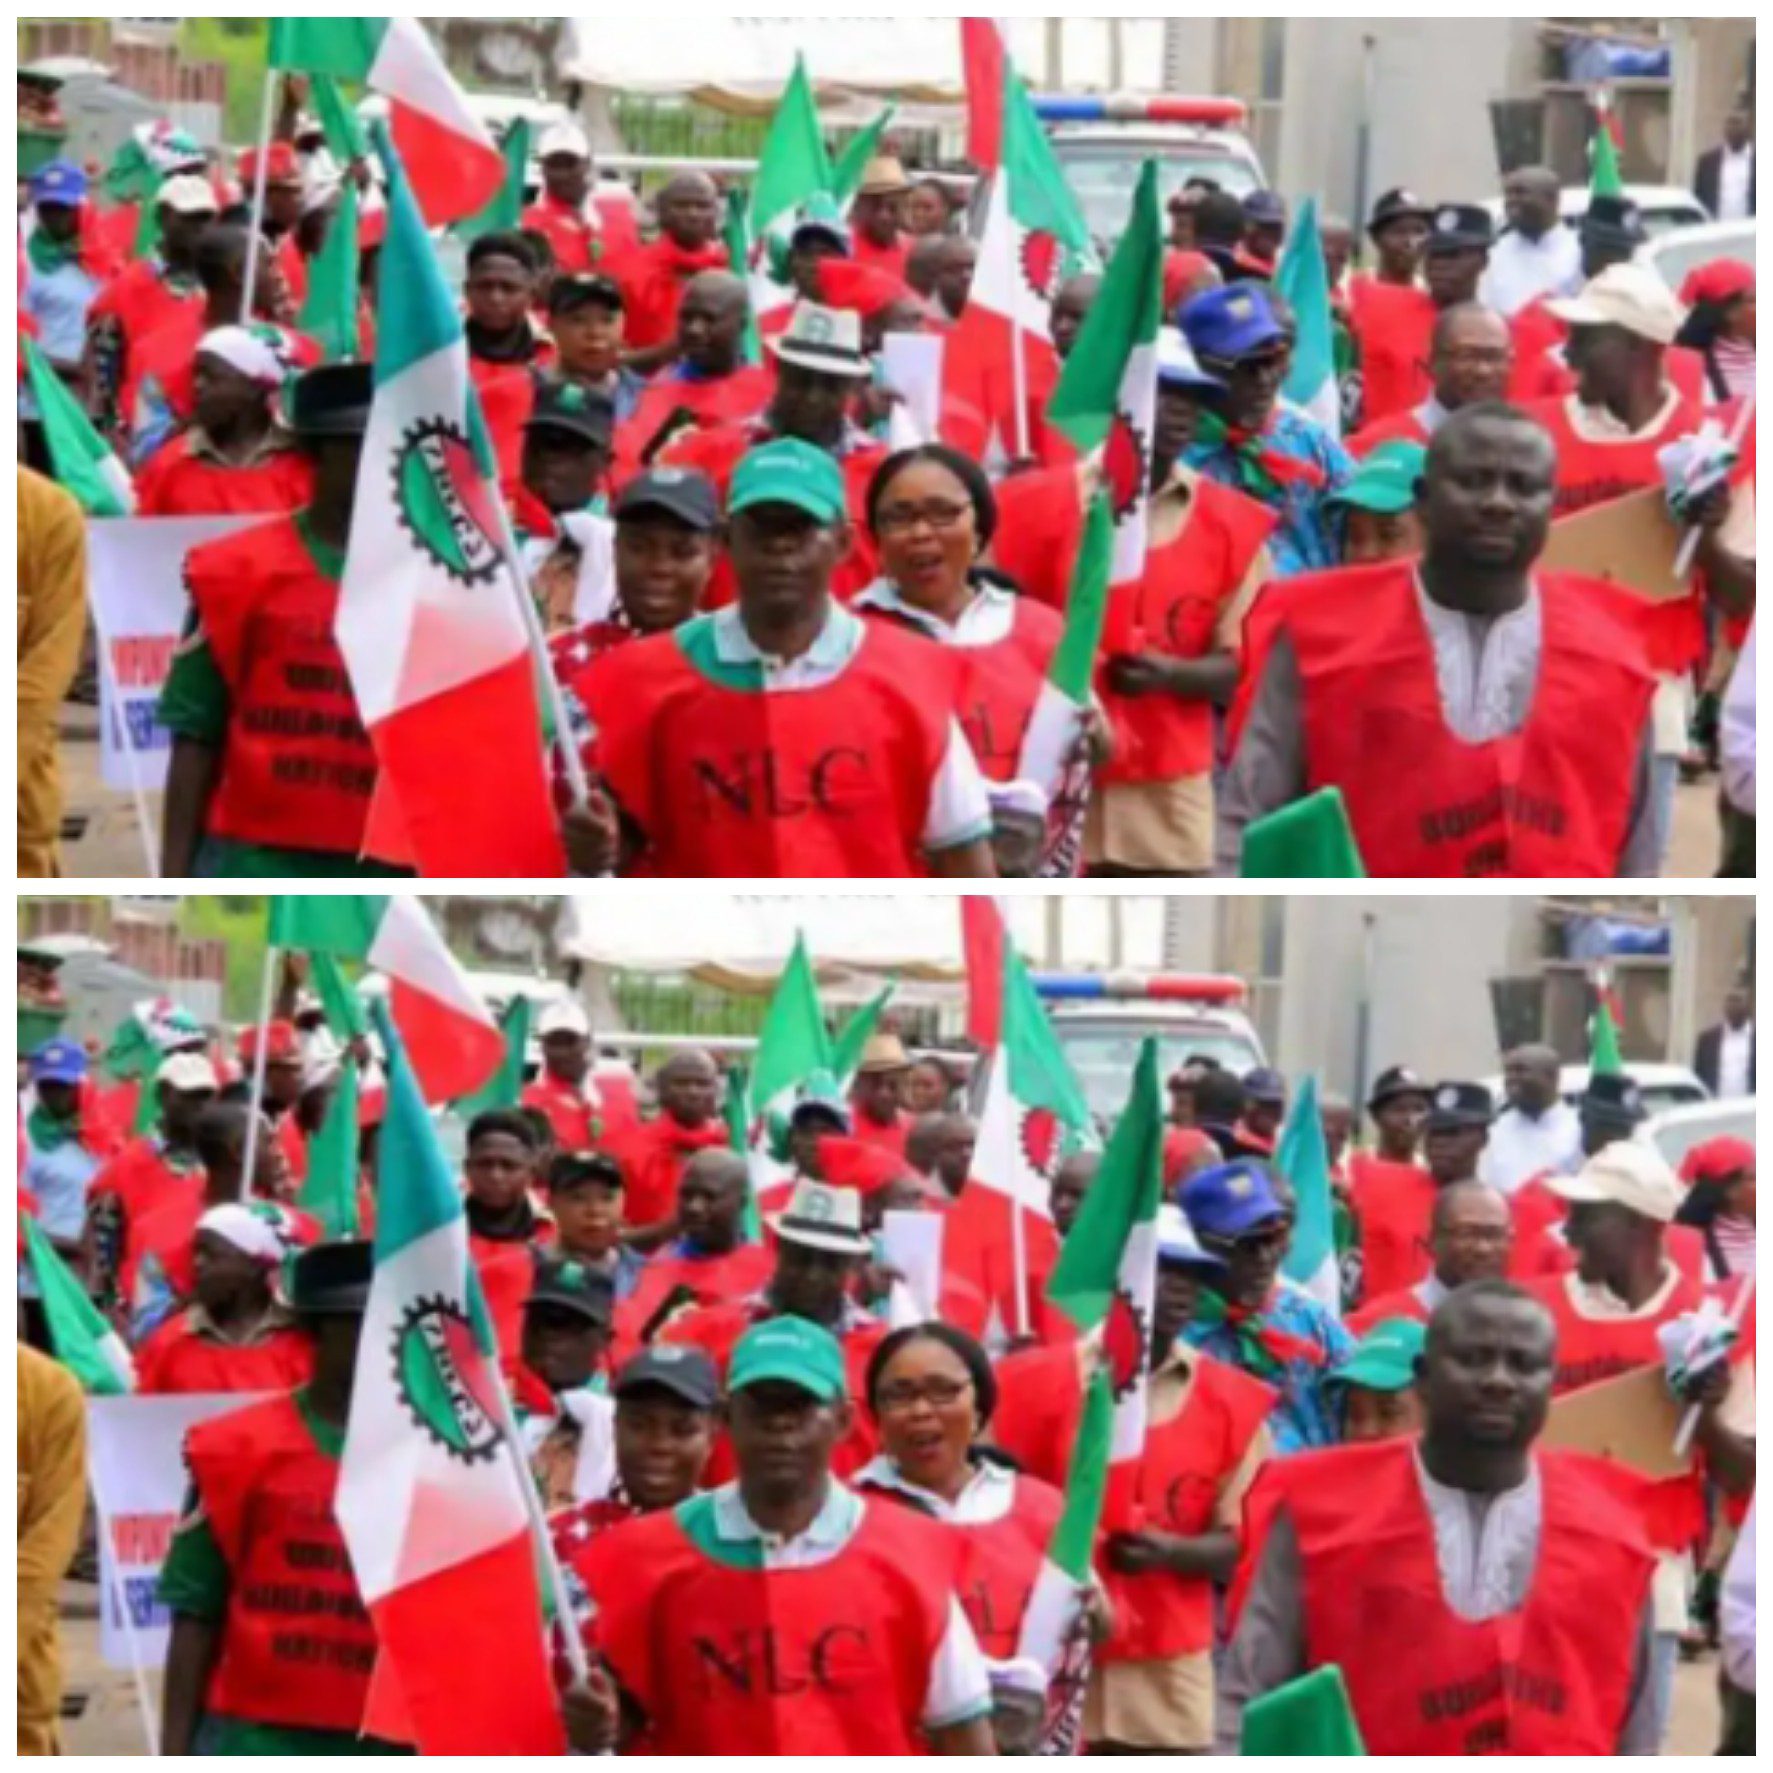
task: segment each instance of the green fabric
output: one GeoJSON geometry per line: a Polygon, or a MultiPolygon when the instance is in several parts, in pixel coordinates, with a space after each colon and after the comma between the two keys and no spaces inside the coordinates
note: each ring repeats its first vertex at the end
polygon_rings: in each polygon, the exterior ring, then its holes
{"type": "Polygon", "coordinates": [[[1340,1668],[1329,1664],[1251,1701],[1243,1711],[1240,1756],[1273,1755],[1300,1756],[1361,1756],[1365,1750],[1340,1668]]]}
{"type": "Polygon", "coordinates": [[[357,1061],[347,1056],[341,1067],[338,1082],[327,1104],[325,1116],[308,1152],[308,1173],[297,1199],[297,1205],[318,1220],[326,1239],[350,1239],[358,1236],[359,1130],[359,1078],[357,1061]]]}
{"type": "Polygon", "coordinates": [[[859,1067],[864,1049],[878,1026],[884,1012],[894,993],[895,987],[889,984],[850,1017],[831,1043],[831,1069],[835,1074],[841,1087],[847,1088],[859,1067]]]}
{"type": "Polygon", "coordinates": [[[707,1557],[728,1567],[760,1573],[765,1569],[765,1548],[762,1539],[738,1541],[724,1539],[719,1533],[713,1492],[705,1492],[692,1497],[675,1510],[678,1524],[696,1547],[707,1557]]]}
{"type": "Polygon", "coordinates": [[[343,164],[368,157],[368,144],[356,114],[343,95],[336,77],[328,74],[313,74],[309,82],[311,98],[329,150],[343,164]]]}
{"type": "Polygon", "coordinates": [[[1330,1374],[1334,1383],[1355,1385],[1371,1391],[1400,1392],[1415,1383],[1415,1363],[1425,1350],[1426,1325],[1408,1318],[1390,1318],[1373,1325],[1355,1347],[1355,1351],[1330,1374]]]}
{"type": "Polygon", "coordinates": [[[360,296],[359,201],[355,182],[345,179],[337,209],[329,221],[322,247],[310,264],[308,292],[300,312],[299,325],[319,346],[325,363],[356,360],[360,345],[360,296]]]}
{"type": "Polygon", "coordinates": [[[321,577],[335,583],[342,582],[346,561],[346,551],[324,541],[315,531],[309,510],[305,507],[294,514],[294,523],[301,541],[312,565],[321,577]]]}
{"type": "Polygon", "coordinates": [[[208,1713],[201,1724],[194,1747],[197,1753],[219,1756],[303,1756],[400,1755],[414,1753],[412,1749],[370,1738],[361,1738],[349,1734],[276,1725],[208,1713]]]}
{"type": "Polygon", "coordinates": [[[390,22],[387,18],[284,17],[272,18],[267,58],[271,69],[326,74],[349,80],[364,80],[371,71],[390,22]]]}
{"type": "Polygon", "coordinates": [[[847,203],[856,192],[869,162],[878,154],[881,142],[896,113],[897,106],[889,105],[867,125],[853,136],[839,154],[832,171],[832,193],[840,203],[847,203]]]}
{"type": "MultiPolygon", "coordinates": [[[[751,238],[747,214],[747,200],[744,191],[736,187],[727,193],[723,231],[723,241],[732,273],[749,284],[751,274],[751,238]]],[[[741,348],[741,360],[745,365],[756,366],[763,362],[762,345],[752,304],[748,303],[741,348]]]]}
{"type": "Polygon", "coordinates": [[[780,219],[789,215],[815,193],[830,193],[833,174],[817,111],[817,104],[802,56],[796,55],[794,67],[766,132],[751,190],[749,220],[752,235],[761,235],[780,219]]]}
{"type": "Polygon", "coordinates": [[[33,269],[45,274],[52,274],[79,261],[80,243],[78,236],[65,241],[54,239],[43,227],[39,226],[30,235],[26,248],[28,260],[33,269]]]}
{"type": "Polygon", "coordinates": [[[224,1618],[231,1584],[229,1567],[193,1489],[187,1498],[185,1517],[175,1529],[158,1578],[158,1599],[175,1613],[216,1624],[224,1618]]]}
{"type": "Polygon", "coordinates": [[[742,458],[733,474],[727,504],[728,517],[761,504],[784,504],[800,510],[826,526],[841,521],[848,511],[844,476],[831,452],[798,438],[782,437],[757,446],[742,458]]]}
{"type": "Polygon", "coordinates": [[[187,623],[184,639],[176,650],[158,701],[157,718],[175,735],[217,749],[226,741],[231,705],[227,684],[202,633],[198,616],[193,612],[187,623]]]}
{"type": "Polygon", "coordinates": [[[1251,822],[1244,833],[1240,867],[1241,878],[1365,878],[1366,874],[1339,788],[1328,787],[1251,822]]]}
{"type": "Polygon", "coordinates": [[[353,895],[318,897],[308,895],[276,896],[271,903],[267,938],[276,947],[357,959],[366,959],[387,913],[388,901],[385,896],[353,895]]]}
{"type": "Polygon", "coordinates": [[[505,178],[498,192],[480,212],[457,223],[452,231],[461,239],[472,241],[486,234],[516,230],[521,222],[525,184],[532,145],[532,126],[526,118],[516,118],[508,127],[500,144],[506,167],[505,178]]]}
{"type": "Polygon", "coordinates": [[[1332,506],[1355,507],[1378,514],[1395,515],[1411,509],[1416,502],[1417,483],[1423,475],[1427,453],[1425,447],[1407,439],[1393,439],[1377,446],[1358,462],[1352,478],[1325,502],[1332,506]]]}
{"type": "Polygon", "coordinates": [[[294,850],[210,836],[204,838],[202,858],[205,877],[274,880],[282,878],[323,879],[380,879],[411,878],[411,871],[351,855],[332,852],[294,850]]]}
{"type": "Polygon", "coordinates": [[[26,1129],[31,1145],[40,1152],[47,1154],[67,1145],[80,1143],[80,1128],[78,1118],[61,1119],[50,1114],[41,1102],[35,1102],[27,1117],[26,1129]]]}
{"type": "Polygon", "coordinates": [[[362,1003],[334,957],[321,951],[310,955],[310,969],[316,993],[320,998],[325,1018],[330,1029],[344,1041],[361,1039],[368,1034],[368,1019],[362,1003]]]}
{"type": "Polygon", "coordinates": [[[58,375],[34,340],[22,334],[20,340],[31,396],[37,405],[44,444],[57,482],[78,501],[83,511],[90,517],[118,517],[132,514],[136,497],[129,475],[105,438],[95,428],[76,395],[58,375]]]}
{"type": "Polygon", "coordinates": [[[515,1109],[520,1105],[525,1064],[533,1017],[533,1007],[529,998],[520,992],[510,1002],[499,1022],[505,1041],[505,1052],[500,1067],[480,1090],[455,1103],[456,1115],[465,1122],[482,1112],[515,1109]]]}

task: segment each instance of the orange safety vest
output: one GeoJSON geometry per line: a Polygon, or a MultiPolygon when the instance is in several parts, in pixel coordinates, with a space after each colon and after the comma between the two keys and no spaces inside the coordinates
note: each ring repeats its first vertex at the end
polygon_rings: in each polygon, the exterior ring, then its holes
{"type": "Polygon", "coordinates": [[[767,1572],[720,1560],[697,1541],[711,1538],[712,1496],[701,1496],[667,1514],[644,1517],[597,1535],[579,1565],[599,1610],[595,1634],[620,1684],[648,1719],[648,1747],[657,1754],[712,1755],[743,1749],[757,1755],[923,1755],[929,1752],[920,1724],[934,1660],[945,1634],[957,1577],[958,1541],[941,1526],[902,1508],[865,1499],[863,1518],[848,1546],[820,1565],[767,1572]]]}
{"type": "Polygon", "coordinates": [[[1413,562],[1394,561],[1300,577],[1271,586],[1252,611],[1249,630],[1252,663],[1235,726],[1240,726],[1269,648],[1284,633],[1299,664],[1308,791],[1339,786],[1366,866],[1374,877],[1608,877],[1614,875],[1626,835],[1641,739],[1654,687],[1638,618],[1626,595],[1598,581],[1557,573],[1539,575],[1543,641],[1536,689],[1527,721],[1518,732],[1483,744],[1465,744],[1450,731],[1442,711],[1432,645],[1418,602],[1413,562]]]}
{"type": "Polygon", "coordinates": [[[1614,1754],[1627,1713],[1639,1625],[1653,1566],[1630,1506],[1630,1476],[1577,1453],[1538,1453],[1543,1512],[1538,1561],[1524,1604],[1515,1611],[1478,1624],[1456,1618],[1444,1600],[1431,1521],[1417,1473],[1412,1439],[1298,1455],[1270,1465],[1259,1487],[1273,1486],[1291,1519],[1300,1554],[1306,1665],[1339,1665],[1369,1755],[1614,1754]]]}
{"type": "Polygon", "coordinates": [[[285,848],[356,855],[361,849],[377,765],[333,631],[340,585],[320,572],[293,517],[284,516],[194,549],[186,558],[185,579],[215,663],[229,690],[230,714],[218,783],[209,808],[208,831],[215,836],[285,848]]]}
{"type": "Polygon", "coordinates": [[[715,658],[708,623],[694,622],[674,633],[640,641],[594,661],[586,681],[599,732],[595,756],[618,801],[646,836],[648,872],[669,876],[746,877],[919,877],[928,873],[921,841],[958,698],[951,652],[919,638],[869,624],[852,659],[835,678],[815,688],[773,693],[751,685],[755,674],[726,668],[715,658]]]}
{"type": "Polygon", "coordinates": [[[190,1430],[185,1452],[209,1525],[230,1572],[230,1591],[219,1653],[204,1701],[207,1712],[288,1727],[357,1733],[363,1722],[377,1643],[333,1509],[340,1463],[320,1450],[293,1396],[282,1396],[212,1420],[190,1430]]]}

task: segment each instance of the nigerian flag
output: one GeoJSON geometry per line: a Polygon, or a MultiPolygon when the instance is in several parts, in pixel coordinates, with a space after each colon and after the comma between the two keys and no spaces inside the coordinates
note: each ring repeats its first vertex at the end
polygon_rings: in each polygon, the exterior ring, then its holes
{"type": "Polygon", "coordinates": [[[1334,1201],[1327,1148],[1323,1132],[1316,1076],[1311,1074],[1298,1087],[1276,1146],[1275,1167],[1294,1190],[1297,1206],[1295,1222],[1282,1272],[1334,1315],[1340,1314],[1340,1279],[1334,1237],[1334,1201]]]}
{"type": "Polygon", "coordinates": [[[1590,1070],[1593,1075],[1621,1075],[1625,1069],[1620,1046],[1620,1003],[1608,969],[1597,969],[1593,983],[1597,1001],[1590,1027],[1590,1070]]]}
{"type": "Polygon", "coordinates": [[[88,1395],[119,1395],[134,1391],[135,1375],[130,1351],[87,1295],[83,1286],[58,1253],[33,1216],[26,1214],[21,1219],[26,1254],[36,1277],[51,1345],[56,1358],[72,1372],[88,1395]]]}
{"type": "Polygon", "coordinates": [[[357,1061],[348,1054],[342,1062],[338,1081],[328,1101],[325,1115],[308,1151],[308,1170],[296,1204],[320,1223],[325,1239],[355,1239],[359,1229],[358,1188],[360,1177],[359,1070],[357,1061]]]}
{"type": "Polygon", "coordinates": [[[1334,361],[1334,327],[1328,274],[1323,253],[1316,196],[1309,197],[1299,206],[1274,279],[1274,288],[1292,307],[1297,325],[1284,395],[1334,436],[1340,433],[1340,397],[1334,361]]]}
{"type": "Polygon", "coordinates": [[[1590,197],[1622,198],[1626,193],[1619,155],[1620,138],[1618,122],[1613,111],[1611,93],[1605,89],[1598,90],[1593,98],[1594,130],[1589,146],[1591,172],[1590,197]]]}
{"type": "Polygon", "coordinates": [[[359,201],[356,183],[347,175],[341,186],[337,208],[327,222],[325,237],[311,264],[308,291],[299,316],[301,329],[319,344],[324,362],[354,361],[360,354],[360,288],[359,201]]]}
{"type": "Polygon", "coordinates": [[[753,1201],[761,1208],[770,1205],[768,1197],[783,1190],[793,1173],[782,1155],[789,1115],[803,1092],[835,1098],[840,1094],[833,1045],[824,1018],[816,980],[803,935],[799,932],[766,1012],[750,1075],[746,1113],[750,1134],[747,1152],[753,1201]]]}
{"type": "Polygon", "coordinates": [[[777,275],[777,265],[803,207],[817,197],[829,201],[835,213],[834,171],[819,120],[816,101],[803,58],[799,55],[768,127],[751,187],[744,229],[754,320],[793,301],[793,292],[777,275]]]}
{"type": "Polygon", "coordinates": [[[30,392],[35,403],[55,481],[74,497],[89,517],[126,517],[133,514],[136,502],[132,479],[118,456],[93,425],[73,393],[59,377],[34,340],[21,334],[20,340],[30,392]]]}

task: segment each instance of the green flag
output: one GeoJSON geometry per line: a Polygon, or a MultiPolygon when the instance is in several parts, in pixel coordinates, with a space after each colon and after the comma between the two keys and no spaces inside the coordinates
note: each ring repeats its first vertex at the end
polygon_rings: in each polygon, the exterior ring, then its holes
{"type": "Polygon", "coordinates": [[[877,154],[886,131],[895,115],[897,107],[889,105],[870,123],[852,137],[839,154],[832,172],[831,194],[842,204],[847,204],[855,194],[867,165],[877,154]]]}
{"type": "Polygon", "coordinates": [[[94,427],[75,396],[57,374],[33,339],[20,335],[31,396],[36,403],[55,480],[72,495],[89,517],[119,517],[131,515],[135,508],[135,492],[129,475],[114,451],[94,427]]]}
{"type": "Polygon", "coordinates": [[[268,58],[271,69],[329,75],[356,82],[367,78],[390,24],[389,18],[344,18],[321,16],[272,18],[268,58]]]}
{"type": "Polygon", "coordinates": [[[1366,874],[1340,789],[1330,786],[1251,822],[1244,832],[1240,861],[1241,878],[1364,878],[1366,874]]]}
{"type": "Polygon", "coordinates": [[[509,1003],[499,1021],[505,1045],[504,1057],[499,1068],[482,1088],[455,1104],[458,1115],[465,1120],[485,1111],[515,1109],[520,1105],[528,1045],[533,1021],[533,1006],[530,999],[520,992],[509,1003]]]}
{"type": "Polygon", "coordinates": [[[1593,1075],[1621,1075],[1625,1069],[1620,1047],[1617,997],[1610,982],[1605,977],[1596,980],[1597,1004],[1591,1024],[1590,1070],[1593,1075]]]}
{"type": "MultiPolygon", "coordinates": [[[[751,235],[747,216],[748,200],[744,192],[736,187],[727,193],[722,238],[732,274],[749,284],[751,277],[751,235]]],[[[742,362],[755,367],[763,361],[762,346],[755,315],[748,302],[741,348],[742,362]]]]}
{"type": "Polygon", "coordinates": [[[344,166],[368,156],[368,142],[355,111],[345,99],[337,79],[330,74],[316,73],[309,76],[309,90],[330,153],[344,166]]]}
{"type": "Polygon", "coordinates": [[[364,1038],[368,1032],[368,1020],[361,1001],[335,958],[324,952],[316,952],[309,956],[310,973],[316,994],[320,997],[326,1022],[336,1035],[347,1041],[364,1038]]]}
{"type": "Polygon", "coordinates": [[[751,1075],[751,1102],[756,1112],[768,1113],[780,1098],[790,1095],[817,1074],[833,1074],[833,1052],[803,934],[798,934],[763,1021],[751,1075]]]}
{"type": "Polygon", "coordinates": [[[841,1087],[847,1088],[860,1063],[863,1050],[878,1026],[882,1015],[896,988],[889,984],[850,1017],[832,1043],[831,1068],[841,1087]]]}
{"type": "Polygon", "coordinates": [[[1619,158],[1618,143],[1614,134],[1614,120],[1610,94],[1602,91],[1596,94],[1593,105],[1595,127],[1590,143],[1591,176],[1590,197],[1624,198],[1626,192],[1619,158]]]}
{"type": "Polygon", "coordinates": [[[390,902],[386,896],[364,895],[302,895],[275,895],[271,902],[268,931],[270,944],[279,948],[357,958],[366,958],[383,923],[390,902]]]}
{"type": "Polygon", "coordinates": [[[359,1078],[356,1060],[345,1058],[323,1120],[308,1153],[308,1174],[298,1197],[298,1206],[319,1221],[327,1240],[354,1238],[358,1230],[358,1188],[360,1176],[359,1078]]]}
{"type": "Polygon", "coordinates": [[[457,224],[454,231],[460,238],[471,241],[487,233],[512,231],[519,227],[524,207],[524,195],[533,135],[532,125],[526,117],[512,120],[500,146],[506,165],[505,180],[496,196],[483,210],[457,224]]]}
{"type": "Polygon", "coordinates": [[[1307,1076],[1295,1093],[1276,1147],[1275,1166],[1291,1187],[1296,1201],[1296,1217],[1283,1267],[1284,1274],[1336,1316],[1340,1309],[1340,1278],[1335,1240],[1334,1198],[1315,1076],[1307,1076]]]}
{"type": "Polygon", "coordinates": [[[348,177],[343,183],[336,208],[329,219],[321,249],[311,262],[309,288],[300,313],[299,326],[320,346],[324,362],[354,361],[361,353],[359,203],[356,184],[348,177]]]}
{"type": "MultiPolygon", "coordinates": [[[[748,1159],[748,1172],[750,1167],[750,1099],[747,1073],[737,1067],[727,1074],[724,1114],[731,1150],[748,1159]]],[[[762,1228],[755,1189],[749,1179],[741,1222],[741,1232],[745,1242],[756,1243],[762,1240],[762,1228]]]]}
{"type": "Polygon", "coordinates": [[[87,1295],[82,1284],[59,1255],[33,1216],[26,1214],[22,1220],[27,1255],[38,1286],[50,1340],[56,1358],[74,1374],[88,1395],[121,1395],[134,1390],[134,1366],[126,1346],[87,1295]]]}
{"type": "Polygon", "coordinates": [[[1294,309],[1295,334],[1284,394],[1333,435],[1340,435],[1340,394],[1336,374],[1334,326],[1329,279],[1322,246],[1317,198],[1311,195],[1299,206],[1274,279],[1274,288],[1294,309]]]}
{"type": "Polygon", "coordinates": [[[1239,1755],[1244,1756],[1363,1756],[1366,1752],[1340,1667],[1330,1663],[1249,1702],[1243,1713],[1239,1755]]]}
{"type": "Polygon", "coordinates": [[[793,70],[766,133],[752,187],[748,223],[753,239],[790,216],[814,193],[831,193],[834,175],[818,116],[816,101],[802,56],[797,55],[793,70]]]}

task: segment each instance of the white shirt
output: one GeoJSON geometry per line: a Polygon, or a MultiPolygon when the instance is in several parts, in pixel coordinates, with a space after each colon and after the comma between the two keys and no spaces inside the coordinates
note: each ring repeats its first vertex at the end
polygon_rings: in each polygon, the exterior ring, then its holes
{"type": "Polygon", "coordinates": [[[1013,1506],[1016,1486],[1015,1473],[1007,1467],[985,1460],[973,1468],[964,1487],[952,1502],[905,1479],[888,1457],[881,1453],[862,1468],[851,1481],[859,1488],[889,1489],[914,1500],[935,1519],[957,1525],[984,1525],[1006,1518],[1013,1506]]]}
{"type": "Polygon", "coordinates": [[[1430,637],[1444,719],[1453,733],[1466,744],[1488,743],[1518,730],[1527,720],[1537,683],[1542,644],[1542,616],[1539,592],[1535,586],[1520,608],[1487,620],[1436,604],[1418,584],[1418,602],[1430,637]]]}
{"type": "Polygon", "coordinates": [[[1721,723],[1722,774],[1725,792],[1732,806],[1752,817],[1755,812],[1755,754],[1756,702],[1755,629],[1752,623],[1726,692],[1721,723]]]}
{"type": "Polygon", "coordinates": [[[1720,148],[1717,221],[1749,219],[1754,147],[1751,141],[1740,150],[1732,151],[1727,145],[1720,148]]]}
{"type": "Polygon", "coordinates": [[[979,585],[952,625],[937,615],[907,602],[895,583],[881,577],[855,596],[851,608],[871,608],[894,615],[937,643],[962,648],[991,646],[1008,638],[1013,628],[1017,604],[1017,595],[1003,588],[988,584],[979,585]]]}
{"type": "Polygon", "coordinates": [[[1433,1528],[1438,1569],[1445,1603],[1457,1617],[1476,1624],[1515,1610],[1524,1602],[1537,1564],[1542,1520],[1541,1480],[1537,1463],[1529,1463],[1526,1481],[1513,1489],[1488,1496],[1443,1485],[1430,1475],[1417,1452],[1416,1469],[1433,1528]]]}
{"type": "Polygon", "coordinates": [[[1718,1073],[1718,1098],[1742,1098],[1751,1096],[1750,1069],[1753,1046],[1753,1025],[1752,1020],[1733,1030],[1727,1024],[1721,1025],[1718,1073]]]}
{"type": "Polygon", "coordinates": [[[1510,229],[1492,247],[1487,268],[1479,284],[1478,299],[1509,319],[1542,295],[1559,296],[1575,293],[1582,285],[1582,255],[1577,233],[1562,221],[1535,240],[1510,229]]]}
{"type": "Polygon", "coordinates": [[[1579,1166],[1582,1156],[1580,1122],[1576,1110],[1559,1101],[1536,1120],[1514,1108],[1505,1109],[1491,1126],[1488,1141],[1478,1163],[1478,1178],[1509,1196],[1534,1176],[1549,1171],[1566,1174],[1579,1166]]]}
{"type": "Polygon", "coordinates": [[[1724,1668],[1734,1686],[1752,1694],[1755,1690],[1755,1509],[1752,1503],[1726,1570],[1721,1603],[1721,1628],[1724,1668]]]}
{"type": "MultiPolygon", "coordinates": [[[[751,1519],[735,1481],[713,1491],[715,1529],[721,1540],[736,1544],[761,1543],[763,1572],[805,1569],[827,1562],[843,1551],[862,1523],[866,1506],[861,1498],[834,1479],[829,1482],[826,1499],[814,1521],[800,1537],[786,1540],[767,1532],[751,1519]]],[[[919,1721],[926,1731],[948,1728],[988,1715],[992,1704],[989,1668],[957,1596],[950,1596],[947,1625],[932,1659],[929,1683],[919,1721]]],[[[893,1503],[875,1503],[876,1507],[898,1507],[893,1503]]]]}

